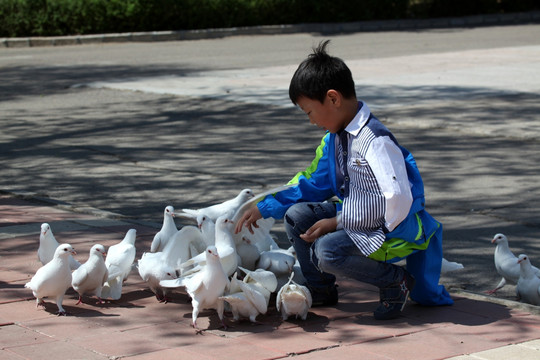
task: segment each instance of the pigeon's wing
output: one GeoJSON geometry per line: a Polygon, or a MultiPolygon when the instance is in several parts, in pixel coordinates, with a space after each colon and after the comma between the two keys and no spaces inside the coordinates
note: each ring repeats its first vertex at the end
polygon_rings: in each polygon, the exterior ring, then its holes
{"type": "Polygon", "coordinates": [[[78,286],[82,284],[89,278],[89,274],[86,268],[87,267],[80,267],[80,268],[73,272],[72,275],[72,282],[73,286],[78,286]]]}
{"type": "Polygon", "coordinates": [[[262,294],[258,291],[254,289],[247,284],[239,281],[240,288],[241,286],[242,291],[248,300],[252,303],[259,313],[264,314],[267,312],[267,307],[266,300],[262,294]]]}
{"type": "Polygon", "coordinates": [[[161,233],[159,232],[157,233],[156,233],[151,244],[150,252],[154,253],[157,252],[161,245],[161,233]]]}
{"type": "Polygon", "coordinates": [[[176,278],[178,279],[166,280],[162,280],[159,282],[160,286],[167,288],[176,288],[184,286],[184,278],[176,278]]]}
{"type": "Polygon", "coordinates": [[[276,296],[276,308],[279,313],[281,310],[282,302],[282,298],[283,292],[287,290],[288,286],[288,283],[281,287],[276,296]]]}
{"type": "Polygon", "coordinates": [[[104,283],[108,280],[108,269],[105,268],[105,269],[102,281],[101,283],[103,284],[104,283]]]}
{"type": "Polygon", "coordinates": [[[241,304],[246,300],[242,295],[241,293],[235,293],[231,294],[225,295],[219,297],[219,299],[224,300],[228,302],[232,305],[236,305],[241,304]]]}
{"type": "Polygon", "coordinates": [[[298,285],[297,283],[297,285],[299,289],[304,295],[306,299],[307,306],[310,308],[311,308],[312,304],[313,303],[311,294],[309,290],[306,286],[298,285]]]}
{"type": "Polygon", "coordinates": [[[206,262],[206,255],[204,252],[188,260],[181,264],[180,263],[180,268],[182,269],[192,265],[197,264],[204,265],[206,262]]]}
{"type": "Polygon", "coordinates": [[[242,204],[238,209],[234,215],[233,220],[234,224],[242,216],[245,211],[258,202],[268,195],[280,192],[285,190],[297,184],[289,184],[273,188],[267,191],[257,195],[242,204]]]}

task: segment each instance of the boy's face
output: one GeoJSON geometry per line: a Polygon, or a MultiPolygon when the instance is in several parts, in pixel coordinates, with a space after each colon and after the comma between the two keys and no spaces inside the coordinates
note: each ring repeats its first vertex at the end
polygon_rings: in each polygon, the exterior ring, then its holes
{"type": "Polygon", "coordinates": [[[316,125],[320,128],[330,131],[332,133],[336,133],[344,128],[344,124],[343,117],[339,110],[339,106],[336,106],[340,99],[337,99],[333,96],[327,95],[322,103],[316,100],[305,97],[300,97],[297,101],[298,106],[307,114],[311,123],[316,125]]]}

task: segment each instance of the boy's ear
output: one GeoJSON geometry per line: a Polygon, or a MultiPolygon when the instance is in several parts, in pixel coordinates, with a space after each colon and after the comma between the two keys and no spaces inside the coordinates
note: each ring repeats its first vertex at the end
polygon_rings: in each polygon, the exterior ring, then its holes
{"type": "Polygon", "coordinates": [[[338,106],[341,104],[341,95],[338,91],[331,89],[327,91],[327,95],[328,99],[333,105],[338,106]]]}

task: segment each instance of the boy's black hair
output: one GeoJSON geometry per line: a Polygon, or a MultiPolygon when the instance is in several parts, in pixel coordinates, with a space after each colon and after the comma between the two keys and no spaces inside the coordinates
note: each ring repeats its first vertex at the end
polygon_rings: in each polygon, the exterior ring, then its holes
{"type": "Polygon", "coordinates": [[[355,86],[351,71],[344,62],[339,58],[328,55],[326,51],[326,47],[331,40],[326,40],[319,43],[318,47],[313,48],[313,53],[308,56],[299,66],[292,77],[289,88],[289,96],[293,104],[297,105],[297,100],[301,97],[305,97],[316,100],[323,103],[328,90],[332,89],[340,92],[345,98],[356,97],[355,86]]]}

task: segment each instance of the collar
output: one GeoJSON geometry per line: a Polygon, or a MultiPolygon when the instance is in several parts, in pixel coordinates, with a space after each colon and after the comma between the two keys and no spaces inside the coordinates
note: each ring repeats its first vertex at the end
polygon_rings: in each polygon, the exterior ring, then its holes
{"type": "Polygon", "coordinates": [[[344,130],[356,137],[360,131],[368,121],[370,117],[371,112],[368,106],[364,102],[360,101],[358,103],[359,109],[357,113],[353,119],[344,130]]]}

